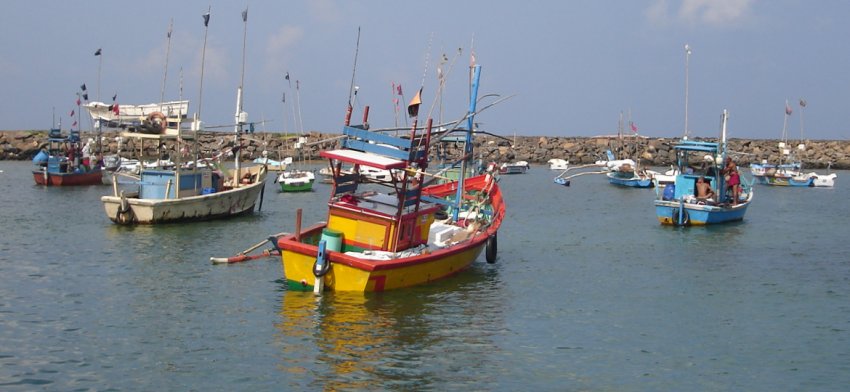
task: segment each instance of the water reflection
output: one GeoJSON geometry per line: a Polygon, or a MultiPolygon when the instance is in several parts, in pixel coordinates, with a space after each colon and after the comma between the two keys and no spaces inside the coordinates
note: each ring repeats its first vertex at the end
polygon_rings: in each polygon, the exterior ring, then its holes
{"type": "Polygon", "coordinates": [[[493,358],[501,352],[496,337],[504,331],[504,293],[494,268],[482,267],[435,285],[383,293],[327,293],[320,297],[310,293],[284,291],[281,304],[280,338],[283,351],[283,370],[293,376],[306,378],[328,390],[349,389],[416,389],[442,387],[467,382],[486,384],[491,381],[479,379],[492,370],[493,358]]]}

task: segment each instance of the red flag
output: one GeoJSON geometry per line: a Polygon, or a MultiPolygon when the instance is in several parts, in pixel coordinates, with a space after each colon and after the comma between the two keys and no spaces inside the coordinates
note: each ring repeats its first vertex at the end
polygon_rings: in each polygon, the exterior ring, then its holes
{"type": "Polygon", "coordinates": [[[76,103],[78,106],[82,103],[81,102],[80,98],[78,98],[76,99],[76,103]]]}
{"type": "Polygon", "coordinates": [[[632,122],[630,123],[631,129],[634,132],[632,133],[637,133],[638,131],[638,129],[636,125],[632,122]]]}
{"type": "Polygon", "coordinates": [[[791,115],[792,113],[792,109],[788,103],[786,101],[786,105],[785,110],[786,115],[791,115]]]}
{"type": "Polygon", "coordinates": [[[69,114],[70,117],[74,117],[75,113],[75,112],[73,109],[69,114]]]}
{"type": "Polygon", "coordinates": [[[117,103],[113,105],[113,112],[115,116],[119,115],[119,103],[118,105],[117,103]]]}
{"type": "Polygon", "coordinates": [[[72,125],[72,127],[76,126],[77,125],[77,121],[74,121],[72,125]]]}
{"type": "Polygon", "coordinates": [[[402,95],[403,95],[402,91],[402,87],[400,83],[398,86],[397,84],[397,94],[401,96],[402,95]]]}

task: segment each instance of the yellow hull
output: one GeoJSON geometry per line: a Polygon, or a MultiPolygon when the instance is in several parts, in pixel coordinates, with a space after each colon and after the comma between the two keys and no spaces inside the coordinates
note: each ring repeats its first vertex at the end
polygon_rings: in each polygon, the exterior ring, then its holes
{"type": "MultiPolygon", "coordinates": [[[[486,246],[488,251],[488,262],[495,262],[497,232],[504,216],[505,208],[499,188],[489,175],[468,178],[465,187],[467,191],[487,192],[489,203],[487,213],[491,216],[487,225],[481,230],[467,230],[457,234],[451,245],[433,250],[426,249],[419,254],[405,253],[394,259],[367,259],[363,254],[388,254],[395,244],[392,239],[397,227],[401,227],[400,232],[412,234],[407,238],[420,236],[418,249],[429,236],[428,230],[434,220],[433,213],[424,213],[411,219],[391,220],[365,212],[359,214],[338,210],[330,214],[329,222],[316,225],[300,232],[277,238],[277,247],[280,251],[284,274],[290,290],[312,291],[317,282],[313,271],[318,252],[318,244],[324,239],[327,244],[329,232],[341,233],[342,242],[327,250],[325,255],[330,267],[321,278],[325,290],[352,292],[369,292],[390,290],[420,285],[455,275],[468,268],[477,258],[486,246]],[[346,249],[353,252],[346,255],[346,249]]],[[[456,182],[426,187],[423,193],[432,197],[447,197],[456,193],[456,182]]]]}
{"type": "MultiPolygon", "coordinates": [[[[480,254],[487,239],[486,237],[470,240],[469,244],[428,254],[393,260],[373,260],[361,259],[336,252],[329,252],[331,266],[329,272],[323,277],[325,290],[344,291],[356,291],[365,292],[390,290],[423,284],[451,276],[468,268],[480,254]]],[[[311,251],[303,252],[296,250],[282,249],[281,257],[285,275],[290,289],[312,291],[316,281],[313,271],[313,266],[316,260],[316,253],[311,251]]],[[[315,249],[314,245],[305,247],[315,249]]]]}

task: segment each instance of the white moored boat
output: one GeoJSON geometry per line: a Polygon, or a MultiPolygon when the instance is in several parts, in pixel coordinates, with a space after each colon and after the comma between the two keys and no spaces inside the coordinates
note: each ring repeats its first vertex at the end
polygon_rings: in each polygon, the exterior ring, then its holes
{"type": "Polygon", "coordinates": [[[181,115],[185,118],[189,108],[189,100],[180,100],[167,102],[136,105],[114,104],[108,104],[101,102],[90,102],[83,105],[94,121],[100,120],[115,125],[138,125],[156,113],[158,113],[168,118],[172,118],[181,115]]]}

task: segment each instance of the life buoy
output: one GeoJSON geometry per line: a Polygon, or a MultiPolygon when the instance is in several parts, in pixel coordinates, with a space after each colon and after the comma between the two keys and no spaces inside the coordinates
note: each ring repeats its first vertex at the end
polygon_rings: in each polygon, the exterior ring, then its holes
{"type": "Polygon", "coordinates": [[[688,210],[682,210],[682,221],[680,225],[679,220],[679,210],[681,210],[677,207],[672,209],[671,220],[671,222],[675,225],[679,225],[684,226],[689,225],[689,215],[687,211],[688,210]]]}
{"type": "Polygon", "coordinates": [[[497,255],[497,234],[495,233],[488,238],[486,242],[485,255],[486,261],[491,264],[495,263],[497,255]]]}
{"type": "Polygon", "coordinates": [[[160,133],[164,133],[166,128],[167,120],[166,122],[166,117],[163,113],[159,112],[152,112],[148,117],[148,121],[153,125],[158,126],[160,133]]]}

